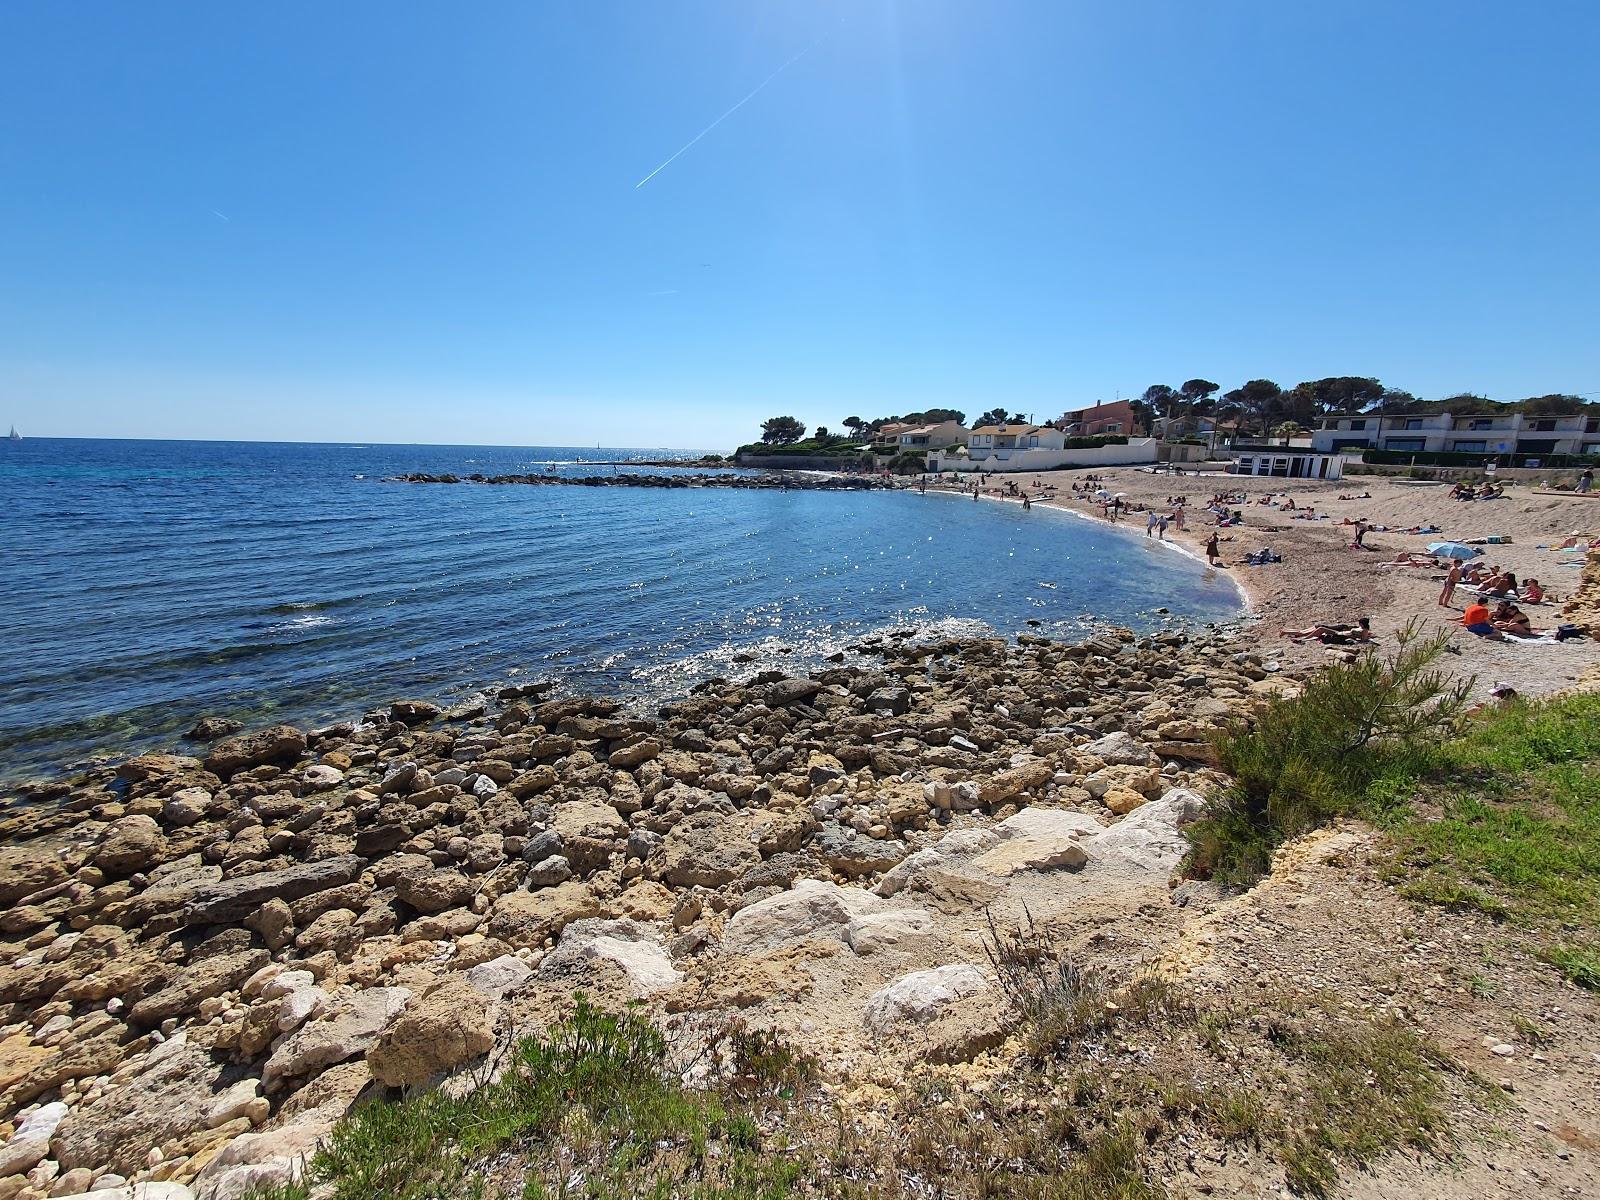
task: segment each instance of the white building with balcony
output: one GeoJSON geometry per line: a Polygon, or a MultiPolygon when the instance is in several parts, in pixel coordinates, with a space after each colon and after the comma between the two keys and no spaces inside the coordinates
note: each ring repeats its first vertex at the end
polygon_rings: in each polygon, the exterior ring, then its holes
{"type": "Polygon", "coordinates": [[[1341,413],[1327,415],[1312,436],[1312,448],[1322,453],[1371,448],[1397,452],[1540,456],[1600,454],[1600,415],[1589,413],[1556,416],[1503,412],[1453,414],[1445,412],[1418,414],[1341,413]]]}

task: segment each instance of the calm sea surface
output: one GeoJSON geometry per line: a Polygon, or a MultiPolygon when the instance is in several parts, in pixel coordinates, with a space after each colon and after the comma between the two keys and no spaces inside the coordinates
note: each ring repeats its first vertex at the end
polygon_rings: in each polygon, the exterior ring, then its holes
{"type": "Polygon", "coordinates": [[[453,701],[511,679],[557,678],[565,686],[646,698],[677,696],[699,678],[775,666],[806,668],[865,632],[912,625],[967,632],[1024,630],[1069,636],[1097,619],[1149,628],[1171,619],[1208,623],[1238,615],[1241,602],[1231,582],[1182,555],[1067,514],[935,495],[400,484],[381,481],[394,472],[528,472],[558,461],[568,473],[611,472],[574,459],[665,457],[662,451],[26,439],[0,443],[0,777],[76,761],[93,754],[167,744],[203,713],[309,721],[357,715],[369,704],[403,695],[453,701]],[[742,650],[760,655],[748,666],[731,661],[742,650]]]}

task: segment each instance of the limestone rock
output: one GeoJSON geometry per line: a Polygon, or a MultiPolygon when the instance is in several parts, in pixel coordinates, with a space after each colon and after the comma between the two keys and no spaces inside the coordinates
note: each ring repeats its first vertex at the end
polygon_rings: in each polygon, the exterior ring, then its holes
{"type": "Polygon", "coordinates": [[[615,964],[627,976],[634,998],[642,999],[676,985],[683,979],[653,931],[629,919],[609,920],[590,919],[576,922],[567,927],[556,950],[546,957],[539,973],[542,978],[557,979],[570,964],[590,960],[601,960],[615,964]]]}
{"type": "Polygon", "coordinates": [[[260,731],[228,738],[214,745],[205,761],[206,769],[225,779],[242,770],[263,764],[293,762],[306,751],[305,733],[289,725],[276,725],[260,731]]]}
{"type": "Polygon", "coordinates": [[[1054,773],[1054,765],[1048,759],[1036,759],[994,776],[981,786],[980,795],[982,803],[991,806],[997,805],[1021,793],[1031,791],[1049,782],[1054,773]]]}
{"type": "Polygon", "coordinates": [[[500,897],[492,908],[487,933],[492,937],[516,947],[540,947],[546,938],[557,935],[571,921],[599,915],[602,907],[593,892],[586,884],[573,881],[534,892],[512,892],[500,897]]]}
{"type": "Polygon", "coordinates": [[[723,944],[729,950],[742,952],[770,947],[789,941],[819,937],[843,940],[852,919],[884,909],[883,901],[865,890],[817,880],[801,879],[792,888],[740,909],[726,927],[723,944]]]}
{"type": "Polygon", "coordinates": [[[94,851],[91,861],[110,876],[121,877],[148,870],[160,861],[165,842],[158,823],[150,816],[136,815],[122,818],[113,824],[94,851]]]}
{"type": "Polygon", "coordinates": [[[877,1034],[885,1034],[901,1023],[927,1024],[954,1001],[986,990],[990,985],[978,967],[967,964],[954,964],[907,974],[897,979],[873,995],[868,1002],[865,1018],[867,1028],[877,1034]]]}
{"type": "Polygon", "coordinates": [[[20,1122],[10,1138],[0,1150],[0,1178],[26,1173],[47,1156],[51,1137],[69,1112],[67,1105],[58,1101],[40,1107],[20,1122]]]}
{"type": "MultiPolygon", "coordinates": [[[[298,864],[284,869],[237,876],[178,889],[166,896],[145,915],[140,904],[130,905],[129,912],[134,921],[144,917],[160,930],[200,924],[226,924],[240,921],[273,897],[289,901],[350,882],[360,875],[366,861],[352,854],[298,864]],[[152,920],[159,914],[160,922],[152,920]]],[[[148,892],[140,901],[150,900],[148,892]]]]}
{"type": "Polygon", "coordinates": [[[67,876],[66,866],[54,854],[34,846],[22,847],[0,847],[0,907],[8,907],[24,897],[65,880],[67,876]]]}
{"type": "Polygon", "coordinates": [[[852,878],[889,870],[907,855],[906,847],[900,841],[874,839],[851,828],[834,823],[827,823],[812,841],[812,848],[834,871],[852,878]]]}
{"type": "Polygon", "coordinates": [[[403,875],[395,880],[393,886],[398,899],[425,914],[437,913],[462,906],[469,902],[475,891],[473,883],[457,871],[428,869],[403,875]]]}
{"type": "Polygon", "coordinates": [[[1156,761],[1154,755],[1145,744],[1125,731],[1117,731],[1092,742],[1082,748],[1082,753],[1096,757],[1108,764],[1151,765],[1156,761]]]}
{"type": "Polygon", "coordinates": [[[928,913],[919,909],[902,909],[876,913],[869,913],[852,919],[845,928],[845,940],[857,954],[866,955],[894,948],[905,942],[928,935],[933,930],[933,922],[928,913]]]}
{"type": "Polygon", "coordinates": [[[1181,830],[1196,818],[1204,807],[1204,800],[1195,792],[1182,788],[1169,791],[1158,800],[1144,804],[1117,823],[1086,839],[1084,845],[1091,859],[1126,863],[1150,871],[1171,871],[1189,849],[1181,830]]]}
{"type": "Polygon", "coordinates": [[[514,955],[503,955],[472,967],[464,973],[470,986],[489,998],[498,998],[524,984],[535,973],[522,959],[514,955]]]}
{"type": "Polygon", "coordinates": [[[77,1167],[109,1168],[129,1177],[146,1167],[149,1148],[204,1127],[203,1116],[225,1071],[204,1049],[188,1045],[180,1034],[146,1054],[142,1071],[128,1081],[106,1091],[99,1100],[70,1114],[57,1128],[51,1141],[52,1154],[65,1170],[77,1167]]]}
{"type": "Polygon", "coordinates": [[[422,724],[437,718],[441,711],[438,705],[423,700],[400,700],[392,703],[389,711],[390,719],[408,725],[422,724]]]}
{"type": "Polygon", "coordinates": [[[202,1001],[237,988],[251,975],[270,960],[266,950],[245,949],[234,953],[214,955],[184,966],[166,986],[135,1003],[127,1015],[133,1025],[148,1027],[157,1026],[169,1018],[187,1015],[197,1011],[202,1001]]]}
{"type": "Polygon", "coordinates": [[[717,887],[736,879],[761,861],[759,848],[751,838],[749,825],[741,818],[714,812],[692,813],[673,826],[651,859],[652,874],[672,885],[680,887],[696,886],[717,887]]]}
{"type": "Polygon", "coordinates": [[[270,1091],[283,1080],[304,1076],[364,1054],[410,1001],[411,991],[397,987],[381,987],[366,990],[343,1002],[325,1018],[305,1025],[279,1045],[265,1064],[262,1079],[270,1091]]]}
{"type": "Polygon", "coordinates": [[[398,1087],[420,1085],[439,1073],[487,1053],[494,1045],[493,1029],[489,1019],[487,998],[463,979],[450,977],[424,993],[394,1019],[367,1052],[367,1063],[374,1077],[387,1086],[398,1087]]]}

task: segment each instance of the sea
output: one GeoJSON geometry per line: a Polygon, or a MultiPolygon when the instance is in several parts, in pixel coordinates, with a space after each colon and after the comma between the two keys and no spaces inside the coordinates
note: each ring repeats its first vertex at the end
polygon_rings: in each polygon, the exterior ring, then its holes
{"type": "Polygon", "coordinates": [[[0,779],[77,767],[113,755],[171,746],[202,714],[305,724],[353,718],[398,696],[459,705],[507,683],[553,680],[562,692],[593,690],[647,706],[680,697],[698,681],[775,669],[805,671],[874,632],[914,629],[922,636],[1030,632],[1073,638],[1108,622],[1143,630],[1226,621],[1242,614],[1241,596],[1230,580],[1176,549],[1071,513],[939,494],[407,484],[389,479],[399,474],[683,472],[683,467],[614,467],[611,462],[693,456],[661,450],[51,439],[0,443],[0,779]]]}

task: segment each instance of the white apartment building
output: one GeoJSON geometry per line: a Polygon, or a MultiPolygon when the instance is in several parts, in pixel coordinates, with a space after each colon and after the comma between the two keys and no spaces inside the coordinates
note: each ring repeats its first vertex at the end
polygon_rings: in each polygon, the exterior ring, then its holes
{"type": "Polygon", "coordinates": [[[1329,414],[1312,434],[1312,449],[1323,452],[1368,448],[1404,452],[1540,455],[1600,455],[1600,413],[1554,416],[1504,412],[1454,415],[1442,412],[1413,415],[1405,414],[1351,413],[1329,414]]]}

